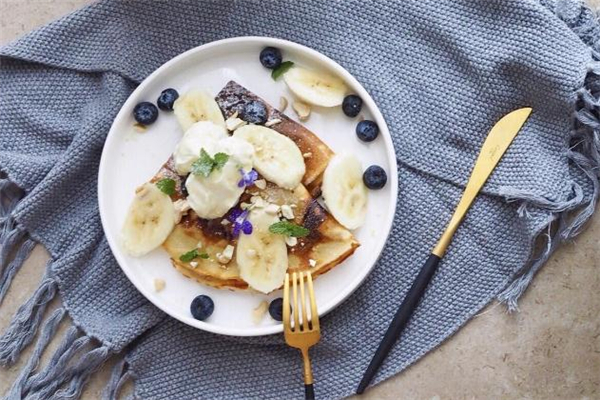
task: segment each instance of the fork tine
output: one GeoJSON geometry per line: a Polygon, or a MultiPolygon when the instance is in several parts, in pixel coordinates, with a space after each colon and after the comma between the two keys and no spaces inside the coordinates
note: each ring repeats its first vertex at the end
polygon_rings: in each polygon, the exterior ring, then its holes
{"type": "Polygon", "coordinates": [[[311,306],[311,312],[312,330],[319,330],[320,326],[319,321],[319,317],[317,311],[316,301],[315,297],[311,272],[307,270],[307,278],[308,290],[309,298],[311,306]]]}
{"type": "Polygon", "coordinates": [[[283,303],[283,319],[284,327],[286,331],[291,331],[290,307],[290,288],[289,281],[290,277],[288,273],[286,273],[284,284],[283,303]]]}
{"type": "Polygon", "coordinates": [[[293,293],[293,308],[292,312],[294,317],[294,330],[296,331],[300,331],[299,320],[299,312],[298,293],[298,289],[297,274],[295,271],[292,275],[293,293]]]}
{"type": "Polygon", "coordinates": [[[300,291],[302,310],[302,324],[301,326],[303,331],[306,331],[310,329],[309,324],[309,322],[307,316],[307,309],[306,300],[305,289],[303,272],[300,272],[300,291]]]}

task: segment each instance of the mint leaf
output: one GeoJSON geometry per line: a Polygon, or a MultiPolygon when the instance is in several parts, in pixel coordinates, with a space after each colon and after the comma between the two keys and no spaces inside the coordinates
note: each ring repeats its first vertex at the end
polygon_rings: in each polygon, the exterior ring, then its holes
{"type": "Polygon", "coordinates": [[[195,175],[201,175],[205,177],[209,176],[213,169],[214,164],[214,160],[210,156],[204,149],[201,149],[200,155],[199,159],[195,161],[192,165],[192,173],[195,175]]]}
{"type": "Polygon", "coordinates": [[[219,152],[214,155],[214,163],[213,170],[221,170],[222,168],[227,162],[229,158],[228,154],[219,152]]]}
{"type": "Polygon", "coordinates": [[[269,230],[271,233],[284,235],[296,237],[303,237],[307,236],[310,232],[310,230],[302,226],[293,223],[288,221],[281,221],[270,225],[269,230]]]}
{"type": "Polygon", "coordinates": [[[294,64],[293,62],[289,61],[285,61],[272,71],[271,76],[273,80],[277,80],[277,79],[288,71],[294,64]]]}
{"type": "Polygon", "coordinates": [[[179,257],[180,261],[185,262],[189,262],[198,257],[199,257],[199,254],[196,248],[192,250],[187,252],[183,254],[179,257]]]}
{"type": "Polygon", "coordinates": [[[197,257],[200,257],[202,259],[208,259],[209,257],[210,256],[206,253],[202,253],[197,257]]]}
{"type": "Polygon", "coordinates": [[[164,193],[167,195],[174,195],[175,193],[176,182],[172,179],[168,178],[164,178],[156,182],[156,186],[164,193]]]}
{"type": "Polygon", "coordinates": [[[219,170],[228,162],[229,156],[225,153],[217,153],[214,155],[214,159],[203,149],[201,149],[200,155],[199,159],[195,161],[192,165],[192,173],[195,175],[201,175],[207,178],[213,170],[219,170]]]}

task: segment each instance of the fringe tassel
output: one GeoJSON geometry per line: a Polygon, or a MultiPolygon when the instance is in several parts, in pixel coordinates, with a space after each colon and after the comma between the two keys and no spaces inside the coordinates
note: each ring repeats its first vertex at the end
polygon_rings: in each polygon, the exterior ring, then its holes
{"type": "Polygon", "coordinates": [[[123,384],[127,381],[132,378],[132,374],[130,370],[128,370],[128,364],[123,357],[114,367],[113,367],[109,381],[104,391],[102,396],[103,400],[117,400],[120,390],[123,384]]]}
{"type": "Polygon", "coordinates": [[[113,353],[107,346],[101,345],[92,338],[83,334],[78,328],[72,327],[66,332],[63,339],[45,367],[37,373],[33,374],[39,364],[42,353],[57,331],[59,324],[66,314],[65,310],[60,308],[51,315],[43,326],[41,334],[31,357],[7,395],[6,400],[20,400],[24,398],[33,400],[62,399],[71,399],[79,397],[87,381],[113,353]]]}
{"type": "Polygon", "coordinates": [[[44,312],[49,302],[55,297],[57,290],[57,283],[52,279],[46,277],[28,301],[19,308],[9,326],[0,339],[0,365],[7,366],[14,364],[24,347],[31,343],[40,326],[44,312]]]}
{"type": "Polygon", "coordinates": [[[90,340],[87,336],[80,337],[80,332],[77,327],[73,326],[69,328],[60,344],[53,354],[46,367],[27,381],[26,390],[37,390],[49,384],[56,379],[60,372],[65,370],[69,361],[80,349],[89,344],[90,340]]]}
{"type": "Polygon", "coordinates": [[[18,227],[12,217],[12,213],[22,196],[22,192],[17,186],[7,179],[0,179],[0,271],[3,269],[10,254],[20,240],[25,236],[25,231],[18,227]]]}
{"type": "Polygon", "coordinates": [[[588,7],[579,5],[579,10],[575,11],[573,2],[562,0],[557,3],[557,14],[590,48],[594,61],[590,63],[583,85],[576,93],[578,98],[574,115],[574,126],[571,135],[571,147],[566,154],[569,160],[583,171],[592,185],[592,194],[590,198],[584,199],[582,188],[573,186],[574,195],[570,200],[557,204],[543,199],[531,197],[524,193],[507,190],[504,194],[509,201],[517,199],[524,201],[519,210],[520,215],[528,216],[527,205],[532,204],[549,211],[549,221],[546,246],[538,258],[531,262],[530,266],[517,277],[498,297],[499,301],[506,304],[510,312],[518,310],[517,301],[526,289],[536,273],[552,254],[559,244],[572,239],[580,233],[595,211],[600,193],[599,173],[600,169],[600,25],[598,19],[588,7]],[[551,225],[555,219],[559,224],[551,235],[551,225]]]}
{"type": "Polygon", "coordinates": [[[576,185],[573,186],[574,195],[571,199],[561,203],[555,203],[507,189],[502,192],[508,201],[525,200],[519,209],[520,215],[528,216],[527,206],[532,204],[550,212],[547,239],[547,246],[536,260],[502,292],[498,296],[499,301],[506,304],[510,312],[518,310],[517,301],[524,292],[537,272],[553,253],[561,242],[571,240],[580,233],[595,211],[600,191],[599,175],[600,167],[600,99],[591,94],[600,83],[600,62],[594,61],[589,68],[589,72],[584,85],[577,93],[579,98],[578,109],[573,116],[576,124],[571,135],[572,146],[567,153],[569,160],[586,174],[592,186],[592,196],[588,199],[584,199],[582,188],[576,185]],[[554,234],[550,234],[552,220],[558,220],[558,225],[554,234]]]}
{"type": "Polygon", "coordinates": [[[34,350],[27,364],[22,370],[20,374],[13,384],[5,399],[8,400],[20,400],[25,396],[24,387],[28,378],[32,371],[36,369],[39,363],[42,353],[56,332],[60,323],[66,314],[65,309],[59,308],[49,317],[47,322],[43,328],[34,350]]]}
{"type": "Polygon", "coordinates": [[[0,269],[0,306],[3,300],[14,277],[25,261],[29,256],[36,244],[36,242],[31,239],[26,239],[21,245],[10,264],[2,271],[0,269]]]}
{"type": "MultiPolygon", "coordinates": [[[[94,344],[94,340],[86,335],[74,339],[70,331],[58,350],[53,354],[53,359],[60,359],[59,363],[55,364],[49,363],[42,372],[28,379],[23,385],[27,393],[27,398],[32,400],[61,399],[70,399],[79,397],[85,384],[94,372],[112,355],[112,351],[106,346],[101,346],[94,344]],[[87,349],[77,360],[77,356],[83,348],[87,349]]],[[[71,328],[77,330],[77,336],[81,334],[77,328],[71,328]]]]}
{"type": "Polygon", "coordinates": [[[0,179],[0,304],[1,304],[15,275],[18,271],[35,246],[35,242],[29,238],[26,231],[17,225],[12,215],[13,211],[22,197],[22,192],[17,186],[7,179],[0,179]],[[9,262],[10,256],[14,254],[13,259],[9,262]]]}

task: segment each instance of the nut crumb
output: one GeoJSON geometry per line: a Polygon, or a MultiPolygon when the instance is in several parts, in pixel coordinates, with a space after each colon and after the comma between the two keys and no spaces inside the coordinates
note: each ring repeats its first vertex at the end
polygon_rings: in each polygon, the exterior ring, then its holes
{"type": "Polygon", "coordinates": [[[282,205],[281,208],[281,212],[284,218],[289,219],[289,220],[294,219],[294,214],[292,208],[288,205],[282,205]]]}
{"type": "Polygon", "coordinates": [[[305,103],[303,103],[299,101],[295,101],[292,105],[293,110],[295,111],[301,121],[306,121],[309,117],[311,113],[311,109],[309,105],[305,103]]]}
{"type": "Polygon", "coordinates": [[[252,208],[262,208],[266,207],[267,204],[262,197],[258,196],[252,196],[250,200],[251,200],[252,205],[255,206],[252,208]]]}
{"type": "Polygon", "coordinates": [[[276,204],[270,204],[265,208],[265,212],[272,215],[276,215],[280,210],[280,206],[279,206],[276,204]]]}
{"type": "Polygon", "coordinates": [[[255,186],[260,189],[263,190],[265,189],[267,185],[266,180],[262,179],[258,179],[260,180],[256,180],[254,183],[255,186]]]}
{"type": "Polygon", "coordinates": [[[198,248],[196,249],[200,249],[204,246],[203,245],[202,241],[199,241],[196,246],[198,248]]]}
{"type": "Polygon", "coordinates": [[[230,117],[225,121],[226,127],[228,131],[234,131],[242,126],[246,125],[248,123],[247,122],[240,119],[240,118],[235,117],[230,117]]]}
{"type": "Polygon", "coordinates": [[[230,224],[231,223],[230,221],[226,219],[222,219],[221,221],[221,225],[226,226],[230,224]]]}
{"type": "Polygon", "coordinates": [[[270,127],[277,124],[281,123],[283,121],[280,119],[274,119],[267,121],[265,124],[266,127],[270,127]]]}
{"type": "Polygon", "coordinates": [[[298,241],[296,237],[290,236],[286,236],[285,239],[286,244],[290,247],[293,247],[297,245],[298,241]]]}
{"type": "Polygon", "coordinates": [[[288,105],[288,101],[287,98],[283,97],[280,97],[279,106],[279,110],[280,112],[284,112],[288,105]]]}
{"type": "Polygon", "coordinates": [[[312,155],[312,152],[306,152],[308,153],[304,153],[303,156],[304,158],[308,158],[312,157],[313,153],[312,155]]]}
{"type": "Polygon", "coordinates": [[[192,261],[189,263],[191,267],[195,269],[198,265],[198,262],[194,261],[192,261]]]}
{"type": "Polygon", "coordinates": [[[165,287],[166,286],[166,282],[162,279],[155,278],[153,282],[155,291],[158,292],[162,291],[165,287]]]}
{"type": "Polygon", "coordinates": [[[311,268],[314,268],[316,266],[317,262],[313,259],[309,259],[308,261],[311,268]]]}
{"type": "Polygon", "coordinates": [[[222,253],[217,253],[216,257],[217,257],[218,262],[222,264],[226,264],[230,262],[233,257],[233,253],[235,248],[231,245],[227,245],[223,251],[222,253]]]}
{"type": "Polygon", "coordinates": [[[252,313],[252,317],[254,324],[259,324],[265,316],[268,309],[268,302],[263,300],[253,311],[252,313]]]}
{"type": "Polygon", "coordinates": [[[176,200],[173,204],[175,210],[176,216],[175,220],[176,224],[180,222],[183,216],[187,214],[187,213],[191,208],[187,200],[183,199],[176,200]]]}
{"type": "Polygon", "coordinates": [[[135,123],[134,126],[134,130],[140,133],[145,133],[147,131],[147,127],[144,125],[137,123],[135,123]]]}

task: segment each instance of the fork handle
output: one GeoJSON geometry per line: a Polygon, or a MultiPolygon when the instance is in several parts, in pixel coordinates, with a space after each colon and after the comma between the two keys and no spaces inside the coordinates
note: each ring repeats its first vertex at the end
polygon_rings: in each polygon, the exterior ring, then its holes
{"type": "Polygon", "coordinates": [[[435,254],[431,253],[412,285],[394,317],[367,369],[357,389],[357,394],[362,394],[385,359],[389,352],[400,336],[404,328],[417,306],[437,268],[441,258],[435,254]]]}
{"type": "Polygon", "coordinates": [[[305,395],[305,400],[314,400],[315,396],[314,392],[312,371],[310,359],[308,352],[308,348],[301,349],[304,366],[305,395]]]}
{"type": "Polygon", "coordinates": [[[310,384],[305,384],[305,399],[308,400],[313,400],[315,399],[314,388],[312,383],[310,384]]]}

